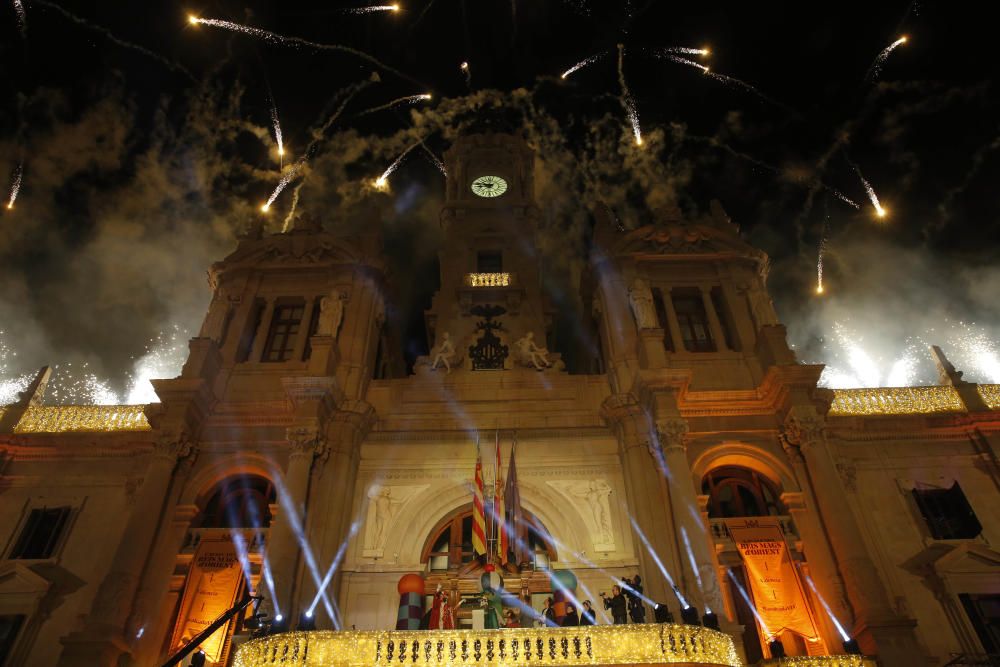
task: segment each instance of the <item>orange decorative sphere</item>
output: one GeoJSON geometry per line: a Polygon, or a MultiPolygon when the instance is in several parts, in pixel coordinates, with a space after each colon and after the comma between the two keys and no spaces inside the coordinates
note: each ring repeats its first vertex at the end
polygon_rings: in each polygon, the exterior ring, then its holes
{"type": "Polygon", "coordinates": [[[424,595],[425,589],[425,584],[424,580],[419,574],[407,574],[400,578],[397,586],[397,590],[400,595],[407,593],[416,593],[420,595],[424,595]]]}

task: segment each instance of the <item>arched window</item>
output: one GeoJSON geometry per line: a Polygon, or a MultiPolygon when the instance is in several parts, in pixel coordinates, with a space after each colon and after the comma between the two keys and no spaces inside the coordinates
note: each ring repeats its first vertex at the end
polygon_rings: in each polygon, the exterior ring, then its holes
{"type": "MultiPolygon", "coordinates": [[[[474,557],[472,542],[472,508],[471,504],[453,512],[440,521],[432,531],[422,550],[421,562],[426,563],[430,572],[443,572],[456,569],[472,561],[474,557]]],[[[546,531],[540,522],[526,511],[522,510],[528,534],[528,545],[534,569],[548,569],[550,561],[556,560],[556,552],[550,543],[542,536],[546,531]]]]}
{"type": "Polygon", "coordinates": [[[703,493],[709,496],[708,510],[710,518],[768,516],[777,516],[785,513],[780,501],[780,494],[771,481],[750,469],[730,466],[716,469],[708,473],[703,480],[702,489],[703,493]]]}
{"type": "Polygon", "coordinates": [[[228,478],[219,484],[217,489],[207,502],[195,527],[202,528],[267,528],[271,520],[270,505],[275,502],[275,489],[271,482],[265,478],[257,476],[237,476],[228,478]]]}

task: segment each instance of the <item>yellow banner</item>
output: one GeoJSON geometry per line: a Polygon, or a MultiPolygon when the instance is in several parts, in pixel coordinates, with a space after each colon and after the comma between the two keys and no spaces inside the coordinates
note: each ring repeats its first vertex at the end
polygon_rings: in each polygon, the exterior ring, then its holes
{"type": "Polygon", "coordinates": [[[811,640],[818,639],[818,633],[800,581],[787,548],[782,529],[777,519],[772,517],[726,519],[727,528],[743,559],[754,605],[769,634],[775,636],[787,629],[811,640]]]}
{"type": "MultiPolygon", "coordinates": [[[[175,651],[199,634],[219,616],[232,607],[240,590],[242,572],[232,541],[228,540],[202,541],[191,563],[171,644],[171,652],[175,651]]],[[[229,624],[225,624],[200,645],[210,663],[221,659],[229,624]]]]}

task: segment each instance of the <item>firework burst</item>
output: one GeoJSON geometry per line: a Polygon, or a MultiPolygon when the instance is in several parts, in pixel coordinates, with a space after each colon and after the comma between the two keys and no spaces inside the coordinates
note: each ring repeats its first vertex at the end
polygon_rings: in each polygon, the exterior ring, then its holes
{"type": "Polygon", "coordinates": [[[27,27],[27,19],[25,9],[22,0],[13,0],[13,4],[17,17],[18,26],[23,37],[26,33],[27,27]]]}
{"type": "Polygon", "coordinates": [[[908,37],[904,34],[880,52],[876,57],[869,69],[866,75],[866,79],[873,81],[877,80],[883,66],[889,56],[895,49],[908,41],[908,37]]]}
{"type": "Polygon", "coordinates": [[[357,116],[362,116],[374,113],[380,111],[410,105],[416,104],[422,101],[430,101],[433,97],[432,93],[411,95],[398,98],[384,104],[360,112],[357,116]]]}
{"type": "Polygon", "coordinates": [[[13,178],[9,198],[7,205],[7,209],[12,209],[20,191],[23,175],[23,162],[16,167],[13,178]]]}

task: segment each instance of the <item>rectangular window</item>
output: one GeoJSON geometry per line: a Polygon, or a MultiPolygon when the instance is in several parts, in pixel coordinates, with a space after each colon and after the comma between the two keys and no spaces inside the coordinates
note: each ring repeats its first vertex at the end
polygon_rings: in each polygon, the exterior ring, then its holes
{"type": "Polygon", "coordinates": [[[663,339],[663,344],[665,349],[670,352],[674,352],[675,350],[671,336],[669,323],[666,311],[665,303],[662,292],[660,288],[652,288],[652,294],[659,327],[663,329],[664,334],[663,339]]]}
{"type": "Polygon", "coordinates": [[[971,539],[977,537],[982,531],[981,525],[957,482],[949,488],[914,488],[912,492],[917,505],[927,524],[929,531],[934,539],[971,539]]]}
{"type": "Polygon", "coordinates": [[[672,291],[671,295],[674,308],[680,328],[685,350],[691,352],[714,352],[716,348],[711,336],[703,300],[698,290],[677,289],[672,291]]]}
{"type": "Polygon", "coordinates": [[[488,251],[479,251],[477,254],[477,273],[499,273],[503,271],[502,251],[496,251],[490,250],[488,251]]]}
{"type": "Polygon", "coordinates": [[[257,331],[259,330],[265,308],[265,302],[261,299],[256,299],[251,309],[239,341],[236,354],[236,361],[240,364],[249,360],[253,347],[257,331]]]}
{"type": "Polygon", "coordinates": [[[711,300],[722,329],[726,346],[730,350],[739,351],[739,343],[735,333],[735,324],[722,291],[721,287],[713,287],[710,292],[711,300]]]}
{"type": "Polygon", "coordinates": [[[36,508],[31,510],[26,520],[19,536],[9,556],[10,559],[46,559],[51,557],[54,553],[70,515],[71,508],[67,506],[54,508],[36,508]]]}
{"type": "Polygon", "coordinates": [[[261,361],[268,362],[285,362],[291,359],[295,343],[300,327],[304,312],[304,303],[278,303],[275,307],[261,361]]]}
{"type": "Polygon", "coordinates": [[[1000,595],[959,594],[959,597],[966,612],[986,653],[990,655],[1000,654],[1000,595]]]}
{"type": "Polygon", "coordinates": [[[12,655],[15,643],[20,630],[23,625],[26,618],[25,615],[17,614],[19,615],[0,615],[0,665],[6,665],[6,659],[12,655]]]}

